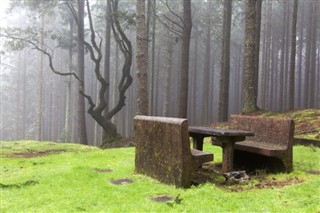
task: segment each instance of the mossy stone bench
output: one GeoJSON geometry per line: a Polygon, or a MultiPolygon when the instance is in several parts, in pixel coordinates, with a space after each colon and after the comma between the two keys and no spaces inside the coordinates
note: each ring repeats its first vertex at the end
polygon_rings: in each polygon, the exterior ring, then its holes
{"type": "Polygon", "coordinates": [[[141,116],[139,115],[134,117],[134,125],[136,149],[135,156],[135,172],[142,174],[147,175],[160,181],[167,184],[173,184],[178,187],[190,187],[192,183],[192,176],[196,169],[204,163],[213,160],[213,154],[197,150],[191,149],[190,145],[188,129],[188,122],[186,119],[148,116],[141,116]]]}
{"type": "MultiPolygon", "coordinates": [[[[284,118],[269,118],[253,116],[239,115],[231,115],[230,120],[230,129],[236,129],[254,132],[254,136],[246,137],[246,140],[235,144],[234,149],[234,165],[243,166],[249,168],[259,168],[274,172],[291,172],[293,168],[292,162],[293,152],[294,121],[292,119],[284,118]]],[[[213,139],[212,142],[215,145],[222,145],[213,139]]]]}

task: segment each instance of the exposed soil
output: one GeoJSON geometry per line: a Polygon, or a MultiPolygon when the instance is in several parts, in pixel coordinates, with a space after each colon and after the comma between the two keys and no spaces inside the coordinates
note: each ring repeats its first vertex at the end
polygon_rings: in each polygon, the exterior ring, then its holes
{"type": "Polygon", "coordinates": [[[133,180],[129,178],[124,178],[120,179],[113,180],[110,182],[116,185],[119,185],[131,183],[133,182],[133,180]]]}
{"type": "Polygon", "coordinates": [[[39,151],[29,152],[19,153],[15,153],[8,155],[8,157],[21,158],[30,158],[46,156],[52,154],[60,153],[68,151],[64,149],[58,149],[56,150],[51,150],[39,151]]]}
{"type": "Polygon", "coordinates": [[[302,183],[304,180],[297,178],[299,177],[295,177],[293,178],[289,178],[285,180],[275,180],[277,179],[271,180],[263,180],[256,184],[255,183],[255,187],[260,189],[269,188],[280,188],[289,185],[295,184],[302,183]]]}
{"type": "MultiPolygon", "coordinates": [[[[286,186],[301,183],[305,180],[296,177],[291,177],[284,180],[271,179],[267,179],[266,173],[261,172],[255,172],[249,173],[250,179],[242,183],[232,182],[228,182],[222,178],[222,175],[218,173],[219,171],[219,164],[218,167],[216,166],[207,167],[198,169],[195,174],[193,180],[195,185],[206,183],[211,183],[216,185],[216,186],[228,191],[235,192],[257,189],[276,188],[280,188],[286,186]]],[[[309,173],[314,174],[320,174],[320,171],[309,171],[309,173]]]]}
{"type": "Polygon", "coordinates": [[[117,140],[111,143],[107,143],[103,144],[100,148],[105,149],[113,148],[117,148],[130,147],[135,146],[134,140],[133,136],[132,138],[123,138],[119,140],[117,140]]]}
{"type": "Polygon", "coordinates": [[[305,172],[307,172],[307,173],[315,175],[320,175],[320,170],[310,170],[305,172]]]}
{"type": "Polygon", "coordinates": [[[0,188],[10,188],[8,189],[15,188],[20,188],[33,185],[40,183],[38,181],[30,180],[27,181],[22,183],[16,184],[4,184],[0,183],[0,188]]]}
{"type": "Polygon", "coordinates": [[[94,171],[101,173],[108,173],[113,172],[113,170],[109,168],[103,169],[95,168],[94,171]]]}
{"type": "Polygon", "coordinates": [[[160,195],[153,197],[150,199],[156,202],[160,202],[159,203],[171,201],[174,199],[172,196],[166,195],[160,195]]]}

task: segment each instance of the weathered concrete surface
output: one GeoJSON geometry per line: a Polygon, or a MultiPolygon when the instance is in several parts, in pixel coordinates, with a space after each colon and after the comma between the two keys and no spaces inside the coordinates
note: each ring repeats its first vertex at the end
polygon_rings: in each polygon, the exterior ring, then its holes
{"type": "MultiPolygon", "coordinates": [[[[208,157],[204,157],[202,153],[195,155],[191,154],[188,130],[188,121],[185,119],[147,116],[135,116],[134,120],[135,140],[136,144],[135,163],[135,172],[147,175],[168,184],[173,184],[179,187],[189,187],[191,184],[192,176],[196,166],[201,164],[201,159],[208,160],[208,157]]],[[[211,154],[211,160],[213,159],[213,155],[211,154]]]]}
{"type": "MultiPolygon", "coordinates": [[[[293,167],[292,164],[292,150],[293,146],[294,126],[294,122],[292,119],[276,118],[265,118],[253,116],[232,115],[230,119],[230,128],[251,131],[255,133],[255,135],[246,138],[246,141],[237,143],[235,146],[235,151],[239,153],[234,156],[241,156],[241,158],[245,158],[250,156],[240,152],[249,152],[257,154],[274,158],[272,162],[274,169],[278,171],[282,171],[291,172],[293,167]]],[[[234,161],[240,160],[244,160],[239,158],[234,161]]],[[[272,159],[266,159],[270,161],[272,159]]]]}

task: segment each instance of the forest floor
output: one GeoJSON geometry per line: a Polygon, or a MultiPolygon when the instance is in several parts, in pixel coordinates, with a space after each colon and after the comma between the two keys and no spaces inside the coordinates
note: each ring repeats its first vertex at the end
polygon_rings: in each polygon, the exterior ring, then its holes
{"type": "Polygon", "coordinates": [[[78,212],[82,211],[95,212],[185,212],[214,211],[221,212],[320,212],[319,198],[320,188],[315,186],[320,185],[320,147],[294,145],[294,170],[290,173],[271,174],[261,170],[254,173],[247,173],[251,178],[247,181],[240,183],[228,183],[222,175],[215,171],[221,166],[221,147],[213,146],[208,141],[204,144],[204,149],[215,154],[214,164],[209,164],[198,170],[194,178],[195,185],[188,190],[176,188],[170,185],[163,184],[149,177],[134,172],[134,159],[135,151],[134,147],[114,149],[104,149],[76,144],[57,143],[51,142],[23,141],[0,142],[1,175],[0,188],[0,212],[78,212]]]}

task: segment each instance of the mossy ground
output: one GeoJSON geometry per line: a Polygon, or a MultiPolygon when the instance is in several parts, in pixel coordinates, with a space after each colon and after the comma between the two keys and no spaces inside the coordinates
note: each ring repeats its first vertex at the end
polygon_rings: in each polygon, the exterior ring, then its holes
{"type": "MultiPolygon", "coordinates": [[[[207,175],[207,180],[189,189],[178,189],[173,186],[163,184],[151,178],[134,172],[134,147],[102,150],[97,148],[73,144],[65,144],[49,142],[20,141],[18,142],[0,142],[1,160],[0,200],[1,200],[0,212],[79,212],[83,211],[94,212],[200,212],[208,211],[223,212],[320,212],[320,206],[319,201],[320,187],[320,148],[299,146],[294,146],[294,171],[289,174],[266,174],[262,171],[258,171],[254,174],[250,174],[251,178],[247,183],[231,185],[225,184],[222,175],[206,172],[202,175],[207,175]]],[[[211,145],[208,140],[204,145],[204,150],[215,153],[215,164],[221,163],[221,148],[211,145]]]]}

